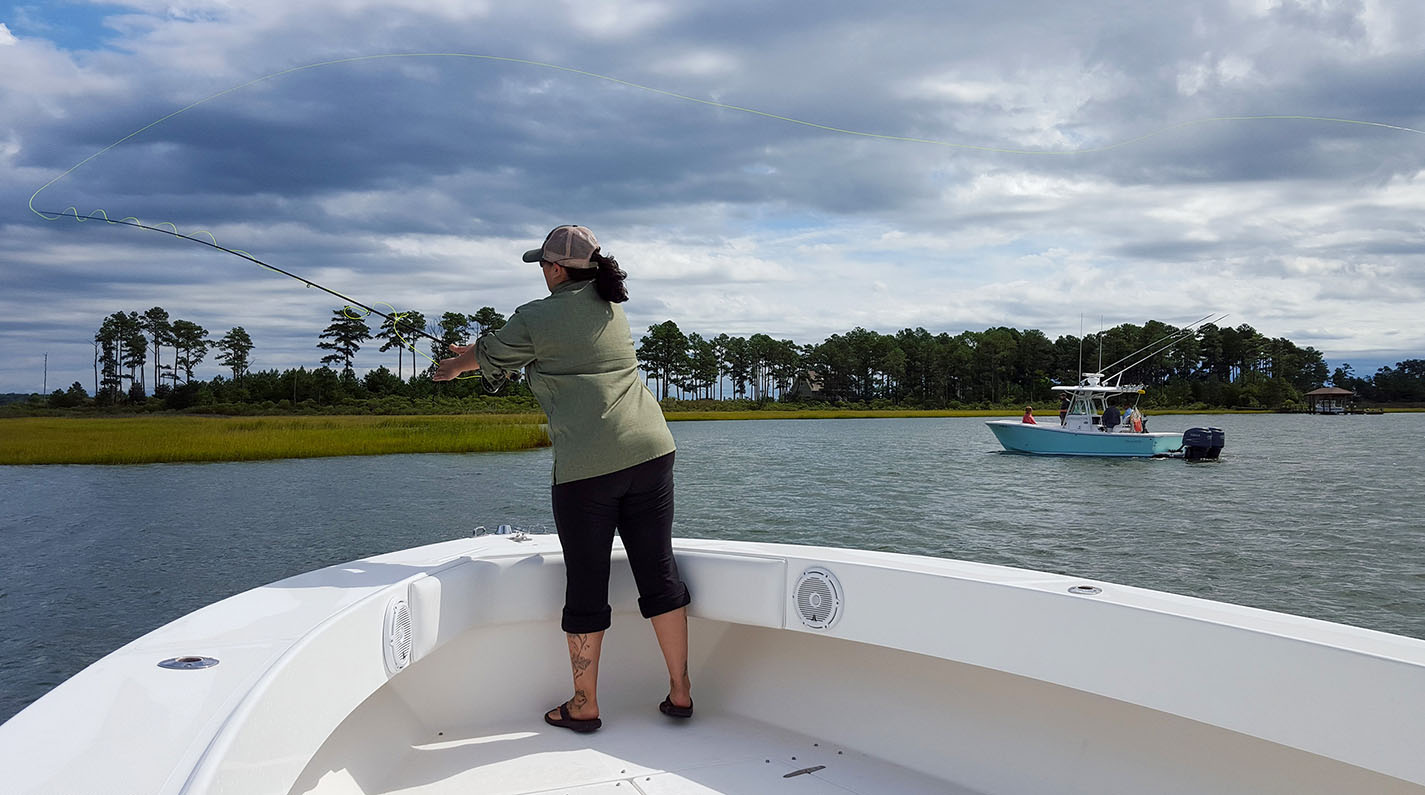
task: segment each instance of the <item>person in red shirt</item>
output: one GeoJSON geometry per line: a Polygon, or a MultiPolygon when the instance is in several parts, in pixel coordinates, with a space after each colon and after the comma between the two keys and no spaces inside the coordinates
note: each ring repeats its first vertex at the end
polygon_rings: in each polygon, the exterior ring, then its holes
{"type": "Polygon", "coordinates": [[[1022,423],[1033,424],[1038,424],[1033,415],[1033,410],[1032,406],[1026,406],[1024,415],[1022,419],[1022,423]]]}

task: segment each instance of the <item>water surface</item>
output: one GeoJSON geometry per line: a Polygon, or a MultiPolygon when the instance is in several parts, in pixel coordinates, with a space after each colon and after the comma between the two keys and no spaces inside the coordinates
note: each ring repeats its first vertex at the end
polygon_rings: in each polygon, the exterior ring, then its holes
{"type": "MultiPolygon", "coordinates": [[[[839,546],[956,558],[1058,572],[1259,607],[1425,638],[1425,450],[1425,413],[1378,416],[1164,416],[1150,418],[1154,431],[1216,424],[1228,433],[1223,459],[1214,465],[1165,460],[1043,458],[1003,453],[980,418],[683,422],[671,424],[677,443],[677,535],[839,546]]],[[[553,529],[548,497],[550,451],[419,455],[115,467],[0,467],[0,543],[0,721],[78,670],[137,636],[217,599],[303,571],[378,553],[467,535],[476,525],[553,529]]]]}

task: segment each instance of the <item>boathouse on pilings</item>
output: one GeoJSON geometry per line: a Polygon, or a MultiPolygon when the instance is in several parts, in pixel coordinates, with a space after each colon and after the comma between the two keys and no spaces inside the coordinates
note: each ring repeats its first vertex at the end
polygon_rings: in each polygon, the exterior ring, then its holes
{"type": "Polygon", "coordinates": [[[1346,413],[1355,396],[1353,391],[1337,387],[1324,387],[1308,392],[1303,396],[1307,399],[1309,413],[1316,414],[1342,414],[1346,413]]]}

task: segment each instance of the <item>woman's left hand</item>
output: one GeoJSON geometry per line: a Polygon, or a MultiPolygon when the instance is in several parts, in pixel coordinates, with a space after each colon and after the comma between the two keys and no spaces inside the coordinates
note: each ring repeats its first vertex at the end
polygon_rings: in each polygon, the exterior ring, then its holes
{"type": "Polygon", "coordinates": [[[460,373],[472,370],[479,370],[479,365],[474,354],[474,345],[449,345],[450,349],[456,356],[442,360],[432,374],[432,379],[437,382],[455,379],[460,373]]]}

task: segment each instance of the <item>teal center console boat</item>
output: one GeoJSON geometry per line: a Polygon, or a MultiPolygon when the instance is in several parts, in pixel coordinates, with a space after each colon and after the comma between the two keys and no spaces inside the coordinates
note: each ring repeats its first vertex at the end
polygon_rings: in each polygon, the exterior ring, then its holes
{"type": "Polygon", "coordinates": [[[1136,406],[1146,388],[1139,384],[1122,385],[1120,372],[1107,382],[1100,373],[1084,373],[1080,383],[1074,386],[1057,386],[1052,389],[1068,398],[1068,407],[1062,417],[1049,416],[1042,420],[994,420],[986,423],[1006,451],[1044,455],[1139,457],[1180,455],[1191,460],[1215,460],[1224,442],[1222,430],[1194,428],[1186,432],[1149,432],[1147,419],[1136,406]]]}

